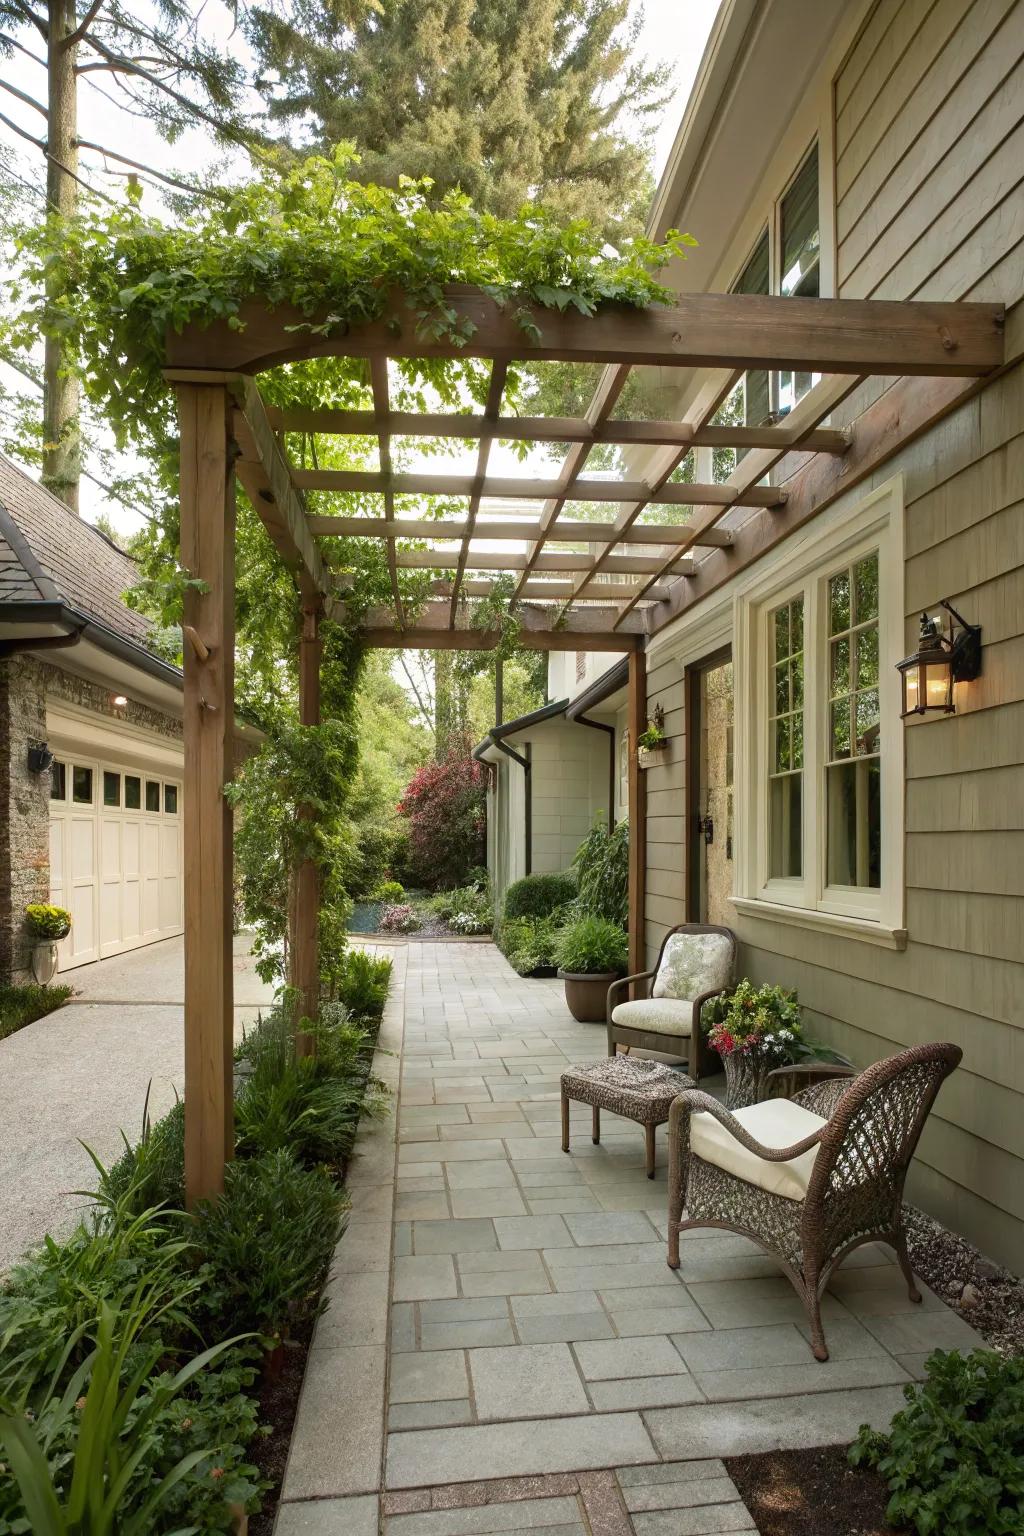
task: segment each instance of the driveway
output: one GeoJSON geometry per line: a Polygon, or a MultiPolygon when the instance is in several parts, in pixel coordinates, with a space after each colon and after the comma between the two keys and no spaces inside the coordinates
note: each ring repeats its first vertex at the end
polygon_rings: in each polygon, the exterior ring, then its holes
{"type": "MultiPolygon", "coordinates": [[[[73,1227],[83,1203],[72,1191],[90,1188],[96,1181],[93,1166],[81,1143],[87,1143],[104,1162],[114,1161],[122,1149],[120,1129],[133,1141],[139,1137],[147,1086],[154,1119],[171,1106],[183,1083],[183,940],[178,937],[87,966],[67,974],[77,994],[62,1008],[0,1042],[0,1272],[49,1232],[61,1236],[73,1227]]],[[[258,980],[245,935],[236,937],[234,953],[236,1033],[272,1000],[272,989],[258,980]]]]}

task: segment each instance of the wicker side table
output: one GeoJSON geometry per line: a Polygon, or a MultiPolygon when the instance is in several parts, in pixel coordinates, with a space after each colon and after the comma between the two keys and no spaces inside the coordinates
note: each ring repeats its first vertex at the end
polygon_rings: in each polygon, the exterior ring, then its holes
{"type": "Polygon", "coordinates": [[[592,1105],[592,1140],[596,1145],[600,1140],[600,1113],[603,1108],[645,1127],[646,1176],[653,1180],[655,1172],[655,1127],[667,1122],[672,1102],[683,1090],[697,1086],[692,1078],[663,1064],[643,1059],[617,1055],[592,1065],[574,1066],[561,1075],[562,1151],[570,1152],[570,1100],[592,1105]]]}

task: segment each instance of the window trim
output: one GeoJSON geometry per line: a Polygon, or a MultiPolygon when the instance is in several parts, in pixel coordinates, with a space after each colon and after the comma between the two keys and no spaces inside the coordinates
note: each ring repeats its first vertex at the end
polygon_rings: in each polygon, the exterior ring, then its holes
{"type": "Polygon", "coordinates": [[[735,597],[736,698],[737,754],[743,784],[737,783],[736,907],[744,914],[772,917],[870,938],[896,948],[904,944],[904,733],[899,710],[899,681],[894,665],[904,649],[903,477],[899,475],[849,507],[824,514],[804,540],[788,542],[770,568],[759,572],[735,597]],[[828,577],[873,547],[879,549],[879,683],[881,728],[882,880],[879,892],[826,886],[826,808],[824,789],[828,675],[822,645],[828,577]],[[769,613],[801,590],[805,592],[804,840],[801,879],[768,880],[767,717],[769,683],[767,627],[769,613]]]}

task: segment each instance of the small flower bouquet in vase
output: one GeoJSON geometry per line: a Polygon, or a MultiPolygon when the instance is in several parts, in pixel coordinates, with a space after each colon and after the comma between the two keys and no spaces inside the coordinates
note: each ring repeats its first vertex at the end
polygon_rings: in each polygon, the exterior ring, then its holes
{"type": "Polygon", "coordinates": [[[755,986],[749,979],[742,979],[729,997],[717,1000],[710,1019],[705,1020],[709,1044],[722,1058],[726,1075],[726,1108],[738,1108],[761,1101],[767,1094],[767,1074],[776,1067],[808,1058],[814,1052],[804,1038],[801,1011],[795,992],[771,985],[755,986]]]}

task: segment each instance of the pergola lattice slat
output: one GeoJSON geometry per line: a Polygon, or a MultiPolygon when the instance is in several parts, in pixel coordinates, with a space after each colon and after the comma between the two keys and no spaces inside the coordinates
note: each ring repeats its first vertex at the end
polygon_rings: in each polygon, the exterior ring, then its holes
{"type": "MultiPolygon", "coordinates": [[[[450,617],[453,624],[456,618],[460,584],[465,570],[468,552],[468,542],[473,532],[486,482],[486,472],[492,439],[483,435],[479,443],[476,467],[469,493],[470,499],[467,520],[468,528],[461,547],[458,565],[450,600],[450,617]]],[[[484,414],[486,420],[496,420],[499,413],[507,372],[507,363],[500,358],[493,361],[484,414]]]]}
{"type": "MultiPolygon", "coordinates": [[[[387,358],[375,355],[370,361],[370,374],[379,444],[379,452],[382,480],[389,482],[392,470],[391,461],[390,434],[387,424],[390,410],[387,358]]],[[[386,549],[390,582],[397,616],[401,622],[404,618],[397,566],[395,539],[389,536],[386,541],[386,549]]],[[[395,515],[394,492],[386,482],[384,490],[385,513],[387,520],[393,520],[395,515]]],[[[293,484],[297,482],[293,472],[293,484]]]]}
{"type": "MultiPolygon", "coordinates": [[[[316,535],[348,537],[387,537],[413,539],[459,540],[470,536],[468,519],[382,519],[309,515],[309,530],[316,535]]],[[[478,521],[471,531],[473,542],[492,541],[533,540],[539,536],[540,524],[535,520],[517,519],[478,521]]],[[[548,543],[606,543],[611,533],[611,523],[590,523],[573,520],[559,520],[548,529],[548,543]]],[[[688,539],[692,531],[690,523],[633,524],[624,543],[631,544],[670,545],[688,539]]],[[[699,545],[726,547],[733,541],[729,529],[710,528],[693,542],[699,545]]]]}
{"type": "MultiPolygon", "coordinates": [[[[786,493],[773,487],[754,485],[744,490],[745,501],[730,484],[670,483],[656,489],[645,481],[617,481],[612,479],[576,478],[567,487],[561,479],[539,479],[495,476],[478,481],[477,476],[411,472],[387,474],[370,471],[314,469],[294,469],[291,477],[297,489],[367,494],[420,495],[521,500],[566,500],[600,503],[634,501],[655,505],[773,506],[783,503],[786,493]]],[[[673,470],[689,449],[673,451],[673,470]]],[[[789,452],[788,445],[779,445],[778,453],[789,452]]]]}

